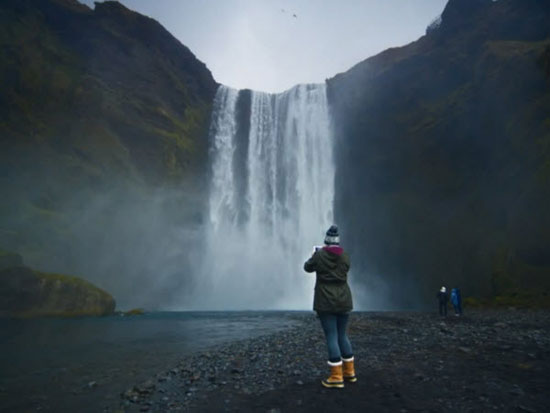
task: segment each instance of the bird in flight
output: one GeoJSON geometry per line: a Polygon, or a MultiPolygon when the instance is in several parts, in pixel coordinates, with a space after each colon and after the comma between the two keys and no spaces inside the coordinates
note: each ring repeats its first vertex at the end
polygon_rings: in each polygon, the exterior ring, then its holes
{"type": "MultiPolygon", "coordinates": [[[[279,10],[283,13],[286,13],[286,10],[283,8],[282,8],[279,10]]],[[[292,17],[297,18],[297,16],[294,12],[292,15],[292,17]]]]}

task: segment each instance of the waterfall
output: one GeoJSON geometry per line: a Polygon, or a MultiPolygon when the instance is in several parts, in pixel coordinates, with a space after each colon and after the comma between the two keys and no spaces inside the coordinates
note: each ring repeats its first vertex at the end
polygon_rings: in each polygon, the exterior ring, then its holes
{"type": "Polygon", "coordinates": [[[195,287],[195,308],[222,309],[310,309],[312,304],[314,276],[303,272],[303,263],[311,254],[313,247],[322,243],[326,229],[333,223],[334,176],[333,145],[325,85],[299,85],[281,94],[271,94],[246,90],[240,91],[223,86],[219,87],[215,100],[210,133],[212,171],[210,189],[208,230],[206,236],[205,261],[195,287]]]}

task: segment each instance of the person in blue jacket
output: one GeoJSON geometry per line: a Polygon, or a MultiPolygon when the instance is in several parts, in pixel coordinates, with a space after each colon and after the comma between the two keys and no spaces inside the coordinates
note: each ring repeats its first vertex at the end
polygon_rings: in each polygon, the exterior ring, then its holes
{"type": "Polygon", "coordinates": [[[451,292],[451,301],[454,308],[455,314],[455,316],[459,316],[462,315],[461,297],[460,290],[459,288],[453,288],[451,292]]]}

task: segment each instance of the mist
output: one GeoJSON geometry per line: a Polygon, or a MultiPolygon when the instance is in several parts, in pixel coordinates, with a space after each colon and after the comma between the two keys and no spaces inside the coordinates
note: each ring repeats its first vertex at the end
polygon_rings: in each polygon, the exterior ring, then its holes
{"type": "MultiPolygon", "coordinates": [[[[192,310],[311,309],[315,275],[303,272],[303,263],[310,257],[314,245],[322,245],[325,232],[330,225],[347,223],[335,208],[336,190],[334,180],[336,176],[334,125],[324,85],[299,85],[279,95],[219,86],[210,120],[208,139],[209,155],[201,169],[171,185],[154,185],[139,178],[131,178],[122,173],[112,173],[104,180],[85,182],[82,176],[75,180],[50,165],[29,160],[24,174],[10,181],[9,197],[20,200],[22,207],[1,216],[18,238],[3,233],[2,241],[5,247],[15,249],[23,255],[26,265],[38,270],[79,276],[112,293],[119,309],[142,308],[150,310],[192,310]]],[[[401,308],[402,298],[397,292],[415,285],[390,284],[386,272],[364,264],[364,255],[359,242],[341,224],[341,244],[351,255],[350,284],[353,288],[355,309],[384,309],[401,308]]]]}
{"type": "MultiPolygon", "coordinates": [[[[194,267],[200,256],[204,232],[203,228],[204,195],[190,186],[154,188],[112,176],[112,182],[93,189],[71,187],[68,182],[56,182],[54,202],[48,194],[53,188],[37,184],[25,187],[22,181],[12,180],[13,187],[19,187],[19,196],[23,199],[16,210],[6,212],[2,215],[3,227],[11,229],[2,233],[2,248],[18,251],[23,257],[25,265],[40,271],[69,274],[84,278],[113,295],[119,309],[142,307],[148,309],[170,309],[181,308],[192,284],[194,267]]],[[[15,193],[6,191],[7,196],[14,203],[15,193]]],[[[38,174],[45,171],[33,171],[38,174]]]]}

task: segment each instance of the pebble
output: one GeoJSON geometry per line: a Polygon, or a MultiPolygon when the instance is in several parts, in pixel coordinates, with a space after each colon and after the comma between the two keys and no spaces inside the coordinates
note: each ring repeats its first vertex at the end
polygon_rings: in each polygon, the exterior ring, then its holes
{"type": "MultiPolygon", "coordinates": [[[[537,357],[536,367],[546,359],[541,356],[550,350],[550,338],[545,332],[550,325],[550,315],[540,315],[540,321],[533,322],[527,313],[519,310],[512,312],[483,312],[441,320],[436,314],[420,313],[381,313],[351,314],[349,334],[356,353],[356,371],[369,375],[370,387],[377,395],[385,391],[396,403],[394,411],[415,411],[402,403],[408,403],[410,398],[406,391],[411,386],[430,386],[437,389],[439,400],[427,398],[432,404],[415,410],[444,410],[451,406],[457,411],[491,410],[507,396],[510,400],[531,395],[525,386],[514,386],[512,379],[504,380],[506,367],[524,371],[517,367],[537,357]],[[465,364],[478,366],[479,370],[455,374],[465,364]],[[380,373],[390,372],[392,379],[380,382],[380,373]]],[[[226,344],[208,352],[187,357],[166,373],[160,373],[153,380],[157,387],[150,392],[139,392],[143,385],[134,387],[122,395],[123,401],[152,400],[168,409],[166,402],[171,399],[174,409],[193,410],[204,400],[215,398],[228,405],[232,400],[226,396],[250,395],[257,396],[269,391],[314,382],[326,375],[326,346],[321,328],[314,314],[302,314],[295,317],[303,322],[296,326],[273,334],[226,344]]],[[[264,411],[280,411],[266,405],[264,411]]]]}

